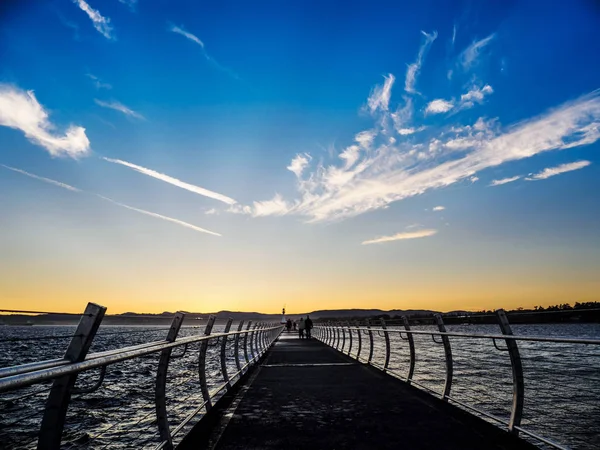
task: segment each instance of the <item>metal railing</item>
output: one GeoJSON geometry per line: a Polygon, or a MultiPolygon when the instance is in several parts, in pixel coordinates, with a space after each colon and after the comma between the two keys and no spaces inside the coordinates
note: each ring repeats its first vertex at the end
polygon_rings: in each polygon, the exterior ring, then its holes
{"type": "Polygon", "coordinates": [[[600,339],[527,335],[514,335],[505,312],[499,309],[496,313],[501,333],[474,333],[446,330],[441,314],[435,316],[436,329],[412,329],[406,316],[401,323],[393,324],[382,319],[377,327],[367,320],[363,324],[343,322],[319,324],[314,327],[313,335],[331,347],[364,363],[373,366],[433,395],[437,396],[504,428],[517,436],[520,432],[523,437],[542,447],[565,449],[573,447],[582,448],[599,448],[600,436],[600,339]]]}
{"type": "MultiPolygon", "coordinates": [[[[216,316],[209,316],[202,334],[179,337],[185,315],[181,312],[174,314],[166,338],[93,353],[89,352],[107,308],[89,302],[67,347],[64,357],[0,368],[0,442],[10,448],[31,448],[35,446],[40,450],[67,448],[99,448],[128,447],[126,443],[105,438],[129,435],[145,436],[145,441],[136,441],[133,447],[138,448],[170,449],[174,447],[174,440],[202,412],[208,412],[216,399],[228,391],[261,357],[280,334],[282,326],[278,324],[256,323],[239,321],[236,331],[231,331],[233,320],[229,318],[222,332],[213,333],[216,316]],[[101,410],[98,403],[110,408],[113,403],[126,394],[126,390],[119,387],[118,379],[122,374],[119,364],[125,364],[136,379],[129,382],[129,390],[134,390],[152,404],[142,411],[146,414],[139,419],[141,412],[134,413],[135,422],[130,418],[107,425],[104,416],[94,429],[101,429],[93,436],[83,430],[87,422],[93,423],[96,418],[92,412],[101,410]],[[23,425],[40,426],[30,442],[12,438],[10,433],[23,425]],[[88,395],[98,392],[112,374],[114,388],[107,388],[108,395],[96,404],[96,398],[88,395]],[[46,396],[44,407],[37,409],[27,405],[15,411],[15,404],[46,396]],[[67,412],[74,402],[83,402],[83,406],[75,411],[76,417],[70,419],[67,412]],[[185,373],[195,373],[195,377],[182,381],[178,379],[185,373]],[[136,378],[150,378],[152,382],[140,385],[136,378]],[[141,367],[144,377],[137,377],[136,367],[141,367]],[[169,371],[169,366],[180,361],[176,370],[169,371]],[[86,383],[85,387],[75,386],[78,379],[86,383]],[[168,396],[167,388],[175,388],[174,395],[168,396]],[[40,423],[31,418],[42,415],[40,423]],[[127,421],[131,422],[129,429],[122,424],[127,421]],[[159,361],[148,361],[157,355],[159,361]],[[114,434],[115,429],[121,429],[121,434],[114,434]],[[197,352],[190,351],[195,345],[197,352]],[[147,431],[152,426],[155,432],[147,431]],[[70,437],[65,443],[66,434],[70,437]]],[[[110,337],[130,332],[117,331],[97,335],[110,337]]]]}

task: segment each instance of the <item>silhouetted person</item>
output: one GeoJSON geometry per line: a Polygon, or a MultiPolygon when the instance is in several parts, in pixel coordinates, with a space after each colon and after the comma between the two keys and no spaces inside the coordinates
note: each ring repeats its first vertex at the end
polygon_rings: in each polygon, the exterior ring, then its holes
{"type": "Polygon", "coordinates": [[[299,333],[299,337],[300,339],[304,338],[305,325],[305,321],[304,318],[300,318],[298,325],[299,333]]]}
{"type": "Polygon", "coordinates": [[[297,331],[297,322],[295,321],[293,321],[293,331],[297,331]]]}
{"type": "Polygon", "coordinates": [[[286,323],[287,332],[289,333],[290,332],[292,327],[292,323],[291,319],[288,319],[286,323]]]}
{"type": "Polygon", "coordinates": [[[309,316],[307,314],[307,317],[305,321],[305,326],[306,336],[307,338],[311,338],[311,330],[313,327],[313,323],[309,316]]]}

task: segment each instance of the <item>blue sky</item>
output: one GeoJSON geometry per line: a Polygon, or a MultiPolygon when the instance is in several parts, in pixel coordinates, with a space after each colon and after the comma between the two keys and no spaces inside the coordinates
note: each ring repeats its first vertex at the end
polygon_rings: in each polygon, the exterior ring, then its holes
{"type": "Polygon", "coordinates": [[[65,0],[49,2],[10,2],[0,10],[0,270],[4,273],[0,302],[36,305],[42,302],[77,309],[84,292],[103,304],[140,310],[189,309],[255,309],[276,311],[287,300],[292,311],[322,307],[353,307],[471,309],[594,298],[598,286],[600,227],[598,152],[600,129],[600,10],[593,2],[459,2],[425,1],[414,5],[386,2],[222,2],[212,6],[190,1],[65,0]]]}

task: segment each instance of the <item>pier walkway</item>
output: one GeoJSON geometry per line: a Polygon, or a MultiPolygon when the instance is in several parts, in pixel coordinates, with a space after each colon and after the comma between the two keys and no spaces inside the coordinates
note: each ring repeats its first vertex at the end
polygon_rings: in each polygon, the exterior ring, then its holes
{"type": "Polygon", "coordinates": [[[353,359],[314,339],[301,341],[296,334],[283,333],[275,344],[267,353],[246,384],[228,403],[219,414],[217,425],[204,432],[193,430],[177,448],[182,449],[212,448],[221,450],[302,448],[319,449],[455,449],[459,450],[504,449],[535,449],[536,447],[448,403],[353,359]]]}

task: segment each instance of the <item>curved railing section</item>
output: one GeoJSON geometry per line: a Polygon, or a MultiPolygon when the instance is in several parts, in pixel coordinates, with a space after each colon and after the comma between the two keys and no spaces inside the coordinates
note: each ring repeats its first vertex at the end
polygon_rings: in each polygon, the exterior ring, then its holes
{"type": "Polygon", "coordinates": [[[65,448],[140,448],[171,449],[203,412],[208,412],[218,398],[231,389],[250,368],[256,364],[282,331],[282,325],[240,321],[232,332],[233,319],[229,319],[222,330],[213,333],[216,317],[210,316],[201,333],[196,332],[198,327],[183,328],[185,313],[175,313],[165,338],[98,352],[89,353],[95,337],[118,335],[124,332],[97,333],[107,308],[90,303],[83,314],[62,358],[34,362],[0,369],[0,442],[8,448],[35,448],[42,450],[65,448]],[[181,330],[192,331],[192,335],[180,336],[181,330]]]}
{"type": "Polygon", "coordinates": [[[367,320],[362,323],[336,322],[319,323],[314,327],[313,336],[337,350],[456,405],[539,445],[562,449],[592,449],[600,446],[600,432],[596,421],[600,413],[600,339],[514,334],[506,314],[503,310],[496,311],[500,333],[470,333],[467,326],[452,326],[453,330],[447,330],[441,315],[434,316],[435,326],[411,326],[407,317],[403,317],[400,323],[382,320],[376,325],[367,320]]]}

